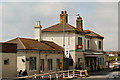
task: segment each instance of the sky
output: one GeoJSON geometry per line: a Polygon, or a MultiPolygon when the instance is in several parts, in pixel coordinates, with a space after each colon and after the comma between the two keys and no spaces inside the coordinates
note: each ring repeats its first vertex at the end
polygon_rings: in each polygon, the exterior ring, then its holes
{"type": "Polygon", "coordinates": [[[118,50],[118,2],[109,2],[99,2],[99,0],[92,2],[94,1],[90,0],[90,2],[79,2],[76,0],[75,1],[77,2],[61,2],[58,0],[60,2],[55,2],[55,0],[51,0],[54,2],[48,2],[45,0],[46,2],[32,2],[28,1],[24,2],[19,2],[12,0],[11,1],[11,2],[5,1],[1,3],[0,4],[0,14],[2,17],[2,19],[0,15],[0,21],[1,19],[2,23],[0,23],[1,27],[2,26],[0,29],[1,34],[0,35],[1,39],[0,41],[2,41],[4,42],[12,39],[18,37],[30,38],[34,38],[34,26],[36,22],[36,21],[40,20],[41,26],[42,24],[43,29],[50,26],[60,22],[60,13],[62,10],[66,10],[68,14],[68,23],[76,27],[76,14],[78,14],[78,12],[83,19],[83,26],[84,30],[88,29],[94,31],[99,34],[103,36],[104,36],[104,50],[107,51],[113,51],[118,50]]]}

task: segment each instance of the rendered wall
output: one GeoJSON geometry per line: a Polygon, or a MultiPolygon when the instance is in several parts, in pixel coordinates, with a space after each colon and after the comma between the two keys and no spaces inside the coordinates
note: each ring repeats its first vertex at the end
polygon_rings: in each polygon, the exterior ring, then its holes
{"type": "Polygon", "coordinates": [[[3,58],[2,63],[2,74],[3,78],[10,77],[16,77],[17,73],[17,58],[16,53],[3,53],[2,56],[2,60],[3,58]],[[9,64],[4,64],[4,60],[7,59],[9,59],[9,64]]]}

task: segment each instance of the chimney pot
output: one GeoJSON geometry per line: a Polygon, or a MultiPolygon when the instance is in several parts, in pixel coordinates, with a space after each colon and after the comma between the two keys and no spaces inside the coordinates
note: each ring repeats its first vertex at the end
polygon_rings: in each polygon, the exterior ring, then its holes
{"type": "Polygon", "coordinates": [[[81,19],[83,18],[79,16],[78,18],[77,16],[77,19],[81,19]]]}

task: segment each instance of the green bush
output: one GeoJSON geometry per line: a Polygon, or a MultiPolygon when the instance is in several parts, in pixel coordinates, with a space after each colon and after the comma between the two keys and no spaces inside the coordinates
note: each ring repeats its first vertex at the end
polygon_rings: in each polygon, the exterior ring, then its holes
{"type": "Polygon", "coordinates": [[[118,62],[119,60],[120,62],[120,57],[119,56],[115,57],[117,56],[112,56],[114,57],[105,57],[105,61],[108,61],[108,58],[109,58],[110,63],[111,62],[116,62],[116,57],[118,62]]]}

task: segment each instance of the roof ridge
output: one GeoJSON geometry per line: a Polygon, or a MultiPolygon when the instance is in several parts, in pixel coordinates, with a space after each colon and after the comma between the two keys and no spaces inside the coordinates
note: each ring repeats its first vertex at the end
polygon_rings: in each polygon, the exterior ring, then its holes
{"type": "Polygon", "coordinates": [[[25,50],[26,48],[21,39],[18,37],[18,39],[24,48],[25,50]]]}

